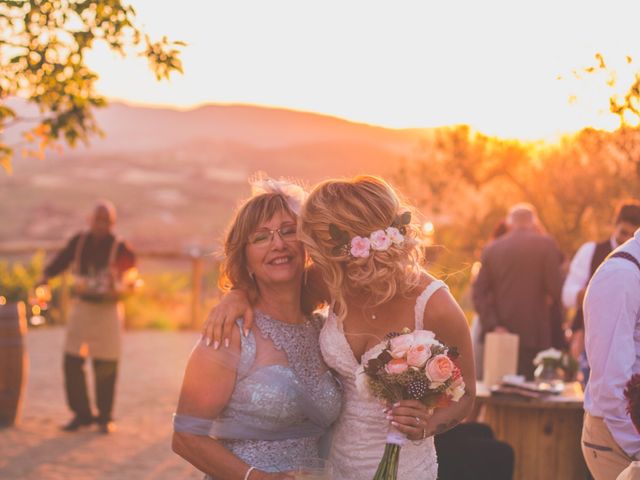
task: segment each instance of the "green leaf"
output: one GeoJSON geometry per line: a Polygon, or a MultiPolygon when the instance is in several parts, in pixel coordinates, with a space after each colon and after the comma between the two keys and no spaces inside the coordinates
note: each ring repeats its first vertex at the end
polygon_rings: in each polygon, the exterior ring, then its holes
{"type": "Polygon", "coordinates": [[[399,220],[399,224],[402,225],[406,225],[410,224],[411,220],[411,213],[412,212],[408,211],[400,215],[399,220]]]}
{"type": "Polygon", "coordinates": [[[342,255],[344,252],[345,254],[345,245],[338,245],[332,249],[332,255],[337,256],[342,255]]]}
{"type": "Polygon", "coordinates": [[[344,237],[344,231],[340,230],[338,226],[332,223],[329,226],[329,232],[332,239],[333,240],[337,242],[341,242],[344,237]]]}

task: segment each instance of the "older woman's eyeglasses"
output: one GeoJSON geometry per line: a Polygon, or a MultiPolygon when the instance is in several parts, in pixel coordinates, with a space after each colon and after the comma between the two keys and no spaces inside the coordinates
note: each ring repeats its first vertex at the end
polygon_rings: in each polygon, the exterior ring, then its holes
{"type": "Polygon", "coordinates": [[[275,233],[277,232],[281,239],[286,242],[292,242],[297,240],[297,224],[282,224],[280,227],[274,230],[266,229],[260,229],[248,236],[248,243],[255,246],[264,246],[269,244],[273,241],[275,233]]]}

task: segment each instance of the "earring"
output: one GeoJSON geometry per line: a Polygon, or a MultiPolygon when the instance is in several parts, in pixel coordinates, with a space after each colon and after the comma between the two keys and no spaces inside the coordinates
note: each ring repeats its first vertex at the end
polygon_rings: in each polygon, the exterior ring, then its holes
{"type": "Polygon", "coordinates": [[[254,284],[256,283],[255,277],[255,273],[253,272],[249,272],[249,275],[251,279],[254,284]]]}

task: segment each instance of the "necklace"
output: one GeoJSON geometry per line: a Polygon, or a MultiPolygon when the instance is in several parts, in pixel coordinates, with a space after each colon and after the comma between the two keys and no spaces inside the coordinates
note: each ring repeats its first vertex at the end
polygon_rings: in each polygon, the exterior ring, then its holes
{"type": "Polygon", "coordinates": [[[374,310],[363,306],[362,309],[363,316],[366,317],[370,318],[372,320],[376,320],[378,317],[374,311],[371,312],[373,313],[368,313],[368,311],[374,310]]]}

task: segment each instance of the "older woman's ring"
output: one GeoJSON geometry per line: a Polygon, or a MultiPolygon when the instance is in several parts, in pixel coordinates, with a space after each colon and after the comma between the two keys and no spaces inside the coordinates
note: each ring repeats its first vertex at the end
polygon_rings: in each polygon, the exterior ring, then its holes
{"type": "Polygon", "coordinates": [[[415,416],[417,417],[415,417],[417,427],[419,424],[420,426],[421,421],[419,417],[415,416]]]}

